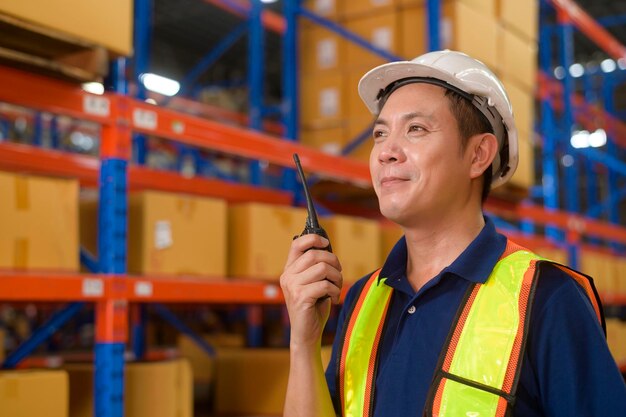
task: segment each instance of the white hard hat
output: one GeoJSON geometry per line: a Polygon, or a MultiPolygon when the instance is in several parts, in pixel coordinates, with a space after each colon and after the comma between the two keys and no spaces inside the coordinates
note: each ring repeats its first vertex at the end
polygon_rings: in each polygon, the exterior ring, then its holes
{"type": "Polygon", "coordinates": [[[384,64],[372,69],[361,78],[358,88],[359,94],[372,114],[377,115],[380,111],[380,99],[385,99],[389,93],[403,84],[421,82],[435,84],[454,91],[469,99],[488,120],[499,143],[499,152],[492,164],[493,175],[491,187],[494,188],[508,181],[515,171],[518,163],[518,136],[514,121],[511,104],[502,84],[492,71],[481,62],[461,52],[447,50],[427,53],[409,61],[401,61],[384,64]]]}

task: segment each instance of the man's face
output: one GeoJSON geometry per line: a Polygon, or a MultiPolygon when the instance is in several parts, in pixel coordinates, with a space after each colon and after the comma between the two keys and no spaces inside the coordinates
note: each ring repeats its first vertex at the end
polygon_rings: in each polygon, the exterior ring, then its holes
{"type": "Polygon", "coordinates": [[[405,227],[431,221],[461,208],[466,204],[470,195],[470,177],[468,173],[471,160],[467,152],[461,153],[461,139],[456,121],[449,108],[449,102],[442,87],[421,83],[404,85],[390,95],[374,125],[373,134],[373,146],[370,157],[370,169],[375,191],[378,197],[381,213],[389,219],[405,227]]]}

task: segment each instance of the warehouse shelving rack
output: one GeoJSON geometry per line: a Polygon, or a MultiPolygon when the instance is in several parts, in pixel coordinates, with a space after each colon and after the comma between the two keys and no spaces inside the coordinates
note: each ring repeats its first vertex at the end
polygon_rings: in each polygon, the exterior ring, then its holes
{"type": "MultiPolygon", "coordinates": [[[[285,170],[285,190],[274,190],[204,178],[187,178],[174,173],[154,171],[140,165],[130,164],[133,133],[162,137],[191,146],[210,149],[259,161],[265,161],[287,168],[292,166],[291,153],[298,152],[305,169],[361,186],[370,182],[367,165],[350,159],[331,156],[297,144],[297,17],[301,15],[340,33],[377,53],[382,53],[359,37],[324,19],[300,8],[296,2],[285,2],[284,18],[262,12],[256,0],[250,10],[230,1],[212,0],[208,2],[244,15],[251,11],[250,25],[258,36],[251,39],[251,45],[262,46],[261,24],[285,35],[284,84],[285,99],[284,134],[288,142],[252,130],[226,125],[146,103],[142,99],[114,93],[95,96],[67,83],[7,68],[0,68],[0,101],[55,114],[91,121],[101,126],[102,138],[100,159],[22,145],[0,143],[0,168],[9,170],[77,178],[83,186],[100,188],[101,202],[100,221],[99,254],[98,273],[78,274],[0,271],[0,300],[5,301],[53,301],[70,303],[56,314],[21,347],[10,355],[5,365],[15,365],[42,340],[58,328],[87,302],[95,305],[96,335],[95,361],[96,365],[96,417],[122,416],[123,412],[123,375],[124,351],[128,333],[130,304],[163,303],[210,303],[281,304],[283,300],[280,290],[275,284],[218,277],[211,279],[149,277],[127,276],[125,268],[125,215],[127,191],[135,189],[156,189],[223,198],[231,202],[254,201],[288,204],[292,203],[294,178],[285,170]]],[[[496,215],[511,216],[567,231],[566,238],[574,247],[582,235],[626,244],[626,228],[575,213],[559,210],[558,204],[547,210],[528,203],[521,205],[490,201],[487,208],[496,215]]],[[[438,49],[438,32],[439,0],[429,0],[429,47],[438,49]]],[[[253,115],[248,122],[252,128],[260,129],[263,102],[258,88],[251,88],[253,115]]],[[[521,243],[545,243],[544,239],[516,230],[504,230],[521,243]]],[[[250,81],[258,83],[262,78],[263,66],[250,63],[250,81]]],[[[616,304],[626,304],[626,295],[605,294],[605,301],[616,304]]],[[[118,79],[117,92],[125,93],[124,81],[118,79]]],[[[117,72],[123,73],[124,61],[117,61],[117,72]]],[[[608,162],[620,169],[624,163],[608,162]]],[[[554,0],[555,5],[568,3],[554,0]]],[[[146,0],[136,0],[145,6],[146,0]]]]}

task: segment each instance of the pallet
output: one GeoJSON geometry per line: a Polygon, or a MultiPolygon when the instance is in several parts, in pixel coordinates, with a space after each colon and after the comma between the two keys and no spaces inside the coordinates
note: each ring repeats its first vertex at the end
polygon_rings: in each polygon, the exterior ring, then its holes
{"type": "Polygon", "coordinates": [[[0,63],[26,70],[80,82],[99,81],[108,73],[108,52],[104,47],[92,44],[81,39],[16,18],[0,13],[0,63]]]}

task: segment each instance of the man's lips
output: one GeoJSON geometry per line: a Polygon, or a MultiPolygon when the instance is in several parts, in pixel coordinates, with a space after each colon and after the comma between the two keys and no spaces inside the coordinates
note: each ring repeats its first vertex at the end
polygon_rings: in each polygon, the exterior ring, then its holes
{"type": "Polygon", "coordinates": [[[386,177],[381,178],[380,182],[381,186],[389,186],[401,183],[407,181],[408,181],[408,179],[400,177],[390,176],[386,177]]]}

